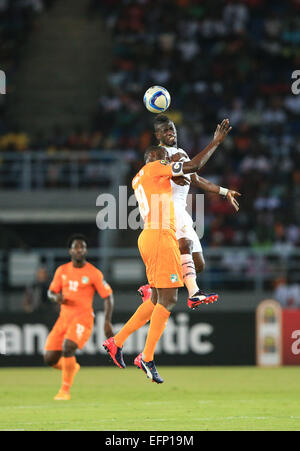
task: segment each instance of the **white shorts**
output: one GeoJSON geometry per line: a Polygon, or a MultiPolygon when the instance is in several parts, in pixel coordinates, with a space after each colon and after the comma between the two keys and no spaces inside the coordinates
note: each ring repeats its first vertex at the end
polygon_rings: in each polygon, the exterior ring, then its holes
{"type": "Polygon", "coordinates": [[[192,252],[203,252],[201,244],[198,236],[195,231],[193,227],[193,221],[191,216],[187,212],[187,211],[182,209],[177,215],[175,210],[176,216],[176,236],[177,240],[182,239],[180,238],[185,238],[193,242],[193,248],[192,252]]]}

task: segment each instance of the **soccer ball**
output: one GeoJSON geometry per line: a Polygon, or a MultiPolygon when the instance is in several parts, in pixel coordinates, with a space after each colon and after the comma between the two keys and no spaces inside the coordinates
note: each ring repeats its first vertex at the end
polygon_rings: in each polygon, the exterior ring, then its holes
{"type": "Polygon", "coordinates": [[[155,113],[161,113],[167,110],[170,105],[171,100],[169,92],[164,88],[160,86],[152,86],[145,92],[143,101],[146,107],[150,112],[155,113]]]}

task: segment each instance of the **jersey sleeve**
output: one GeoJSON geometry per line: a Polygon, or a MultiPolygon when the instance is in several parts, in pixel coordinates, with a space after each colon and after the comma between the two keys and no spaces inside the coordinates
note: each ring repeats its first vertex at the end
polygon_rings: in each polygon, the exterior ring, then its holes
{"type": "Polygon", "coordinates": [[[58,267],[56,271],[53,279],[50,285],[49,290],[55,293],[59,293],[62,289],[62,267],[58,267]]]}
{"type": "Polygon", "coordinates": [[[189,157],[186,152],[182,150],[182,156],[179,160],[180,162],[184,162],[191,161],[189,157]]]}
{"type": "Polygon", "coordinates": [[[93,282],[94,286],[100,297],[104,299],[111,295],[113,291],[112,290],[111,286],[104,280],[104,277],[101,271],[96,269],[93,282]]]}

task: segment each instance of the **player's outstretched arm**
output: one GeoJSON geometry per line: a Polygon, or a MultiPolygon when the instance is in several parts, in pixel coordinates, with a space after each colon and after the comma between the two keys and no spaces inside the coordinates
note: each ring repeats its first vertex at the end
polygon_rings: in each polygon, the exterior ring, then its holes
{"type": "Polygon", "coordinates": [[[235,210],[235,211],[239,211],[239,204],[236,198],[242,196],[239,192],[232,190],[216,185],[208,180],[204,178],[199,176],[198,174],[194,173],[191,177],[191,184],[196,187],[199,188],[205,192],[211,193],[218,194],[224,197],[228,200],[235,210]]]}
{"type": "Polygon", "coordinates": [[[197,155],[191,160],[183,163],[182,170],[184,174],[192,173],[196,172],[202,168],[218,147],[223,141],[232,128],[229,124],[229,119],[224,119],[221,124],[218,125],[214,134],[214,138],[213,139],[204,150],[197,155]]]}
{"type": "Polygon", "coordinates": [[[109,338],[113,336],[113,332],[111,320],[113,311],[114,301],[113,294],[110,295],[104,299],[104,317],[105,315],[104,322],[104,331],[106,338],[109,338]]]}
{"type": "Polygon", "coordinates": [[[191,185],[202,190],[202,191],[210,193],[219,194],[220,192],[220,186],[216,185],[208,180],[202,177],[200,177],[197,173],[193,173],[191,177],[191,185]]]}

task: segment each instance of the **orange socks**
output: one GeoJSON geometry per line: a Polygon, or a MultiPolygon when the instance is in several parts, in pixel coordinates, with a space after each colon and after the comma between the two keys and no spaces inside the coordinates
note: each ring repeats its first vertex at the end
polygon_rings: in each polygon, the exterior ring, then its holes
{"type": "Polygon", "coordinates": [[[151,317],[150,325],[143,354],[143,359],[147,362],[154,360],[154,352],[157,344],[165,328],[170,315],[170,313],[164,306],[160,304],[156,304],[151,317]]]}
{"type": "Polygon", "coordinates": [[[62,362],[62,385],[61,390],[68,393],[73,383],[74,377],[79,368],[78,369],[79,366],[76,361],[76,357],[63,357],[61,358],[62,362]]]}
{"type": "Polygon", "coordinates": [[[150,319],[155,306],[149,299],[139,306],[139,307],[133,315],[119,332],[115,335],[114,340],[117,346],[121,348],[128,337],[135,331],[147,323],[150,319]]]}

